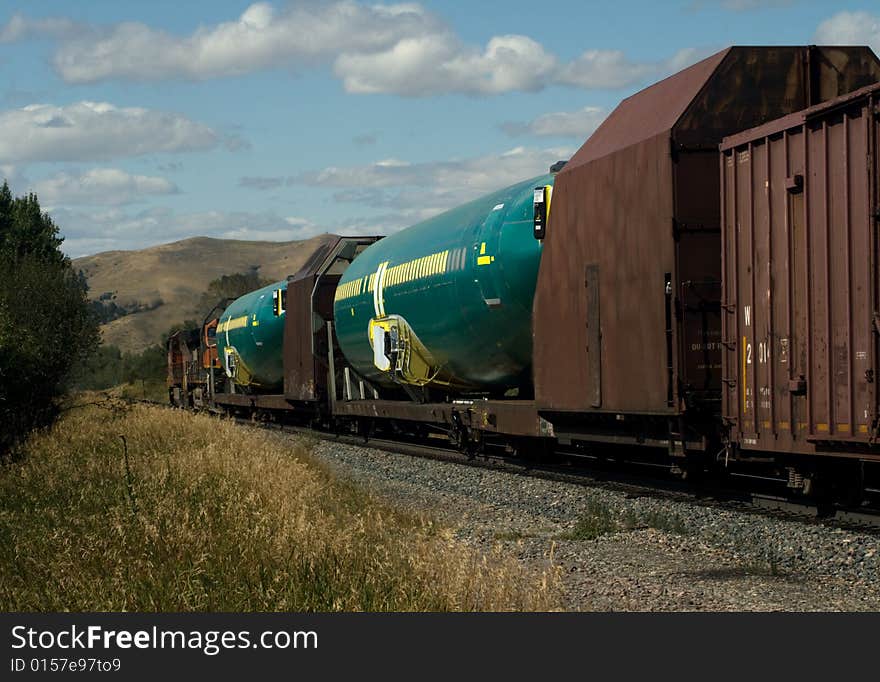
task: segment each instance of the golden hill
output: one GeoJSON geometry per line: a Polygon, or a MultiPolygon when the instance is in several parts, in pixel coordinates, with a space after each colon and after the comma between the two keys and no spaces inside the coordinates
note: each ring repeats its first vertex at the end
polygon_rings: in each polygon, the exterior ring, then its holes
{"type": "Polygon", "coordinates": [[[245,272],[255,268],[262,279],[280,280],[297,271],[314,251],[328,236],[322,235],[305,241],[277,242],[245,241],[197,237],[135,251],[111,251],[75,259],[73,263],[75,269],[82,270],[88,280],[90,298],[97,299],[103,294],[111,292],[115,295],[114,302],[119,306],[145,308],[110,322],[102,327],[104,342],[131,351],[138,351],[161,340],[162,334],[175,324],[197,317],[197,303],[211,281],[222,276],[245,272]]]}

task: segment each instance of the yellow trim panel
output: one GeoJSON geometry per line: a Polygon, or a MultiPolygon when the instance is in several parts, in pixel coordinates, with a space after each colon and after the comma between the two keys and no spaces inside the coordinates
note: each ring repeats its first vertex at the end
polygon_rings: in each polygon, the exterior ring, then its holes
{"type": "Polygon", "coordinates": [[[237,318],[230,318],[225,321],[218,324],[217,333],[219,333],[239,328],[246,327],[248,323],[248,314],[237,318]]]}

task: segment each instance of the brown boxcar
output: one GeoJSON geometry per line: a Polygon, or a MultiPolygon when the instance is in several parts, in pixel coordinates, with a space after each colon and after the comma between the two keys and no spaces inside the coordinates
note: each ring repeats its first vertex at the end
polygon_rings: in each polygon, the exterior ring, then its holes
{"type": "Polygon", "coordinates": [[[534,303],[534,370],[537,407],[561,434],[598,436],[631,432],[633,440],[667,445],[679,452],[688,447],[704,447],[721,410],[721,256],[718,146],[724,135],[743,130],[880,80],[880,62],[867,47],[730,47],[624,100],[573,157],[557,177],[534,303]]]}
{"type": "Polygon", "coordinates": [[[723,140],[721,159],[724,269],[723,326],[724,417],[731,427],[731,439],[743,449],[798,453],[869,452],[878,435],[877,372],[879,319],[878,309],[877,229],[880,216],[878,153],[880,85],[875,85],[723,140]]]}
{"type": "Polygon", "coordinates": [[[328,323],[332,326],[334,293],[341,275],[354,258],[381,237],[343,237],[328,234],[328,240],[321,245],[297,273],[289,277],[285,301],[286,315],[283,346],[284,396],[287,400],[298,402],[325,401],[336,397],[332,384],[336,382],[337,369],[343,366],[343,358],[332,332],[328,335],[328,323]],[[334,347],[333,356],[329,352],[331,336],[334,347]]]}

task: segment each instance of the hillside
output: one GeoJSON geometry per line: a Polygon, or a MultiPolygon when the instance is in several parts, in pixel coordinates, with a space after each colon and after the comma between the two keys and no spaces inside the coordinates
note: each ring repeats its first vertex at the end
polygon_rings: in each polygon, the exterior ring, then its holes
{"type": "Polygon", "coordinates": [[[279,280],[297,271],[319,244],[327,239],[327,234],[304,241],[278,242],[244,241],[197,237],[136,251],[111,251],[74,259],[74,267],[83,271],[88,281],[91,299],[114,296],[113,301],[119,306],[139,310],[109,322],[102,327],[104,342],[118,346],[124,350],[138,351],[159,341],[162,334],[175,324],[197,316],[196,305],[211,281],[221,276],[244,272],[256,268],[261,278],[279,280]]]}

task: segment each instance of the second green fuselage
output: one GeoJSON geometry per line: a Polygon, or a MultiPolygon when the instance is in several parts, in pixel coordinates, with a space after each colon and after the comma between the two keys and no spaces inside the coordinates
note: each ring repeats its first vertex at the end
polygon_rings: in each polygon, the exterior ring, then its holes
{"type": "Polygon", "coordinates": [[[231,303],[220,317],[216,335],[219,357],[229,377],[239,385],[250,386],[259,391],[280,390],[283,378],[282,353],[285,314],[275,315],[273,293],[287,288],[287,281],[283,280],[244,295],[231,303]]]}

